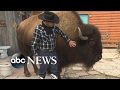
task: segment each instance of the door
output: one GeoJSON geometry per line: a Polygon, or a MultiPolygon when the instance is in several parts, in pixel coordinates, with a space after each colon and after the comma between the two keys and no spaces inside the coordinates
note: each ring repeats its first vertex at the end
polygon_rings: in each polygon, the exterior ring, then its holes
{"type": "Polygon", "coordinates": [[[88,24],[88,14],[79,14],[80,17],[84,24],[88,24]]]}

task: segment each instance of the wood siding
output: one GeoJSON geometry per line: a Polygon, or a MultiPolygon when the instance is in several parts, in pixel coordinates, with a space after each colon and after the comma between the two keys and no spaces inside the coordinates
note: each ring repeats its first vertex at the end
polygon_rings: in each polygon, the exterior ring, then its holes
{"type": "Polygon", "coordinates": [[[83,11],[85,12],[81,11],[78,11],[79,14],[88,14],[89,16],[89,24],[93,24],[97,26],[99,28],[100,32],[107,32],[110,37],[110,40],[119,40],[120,42],[120,11],[83,11]]]}

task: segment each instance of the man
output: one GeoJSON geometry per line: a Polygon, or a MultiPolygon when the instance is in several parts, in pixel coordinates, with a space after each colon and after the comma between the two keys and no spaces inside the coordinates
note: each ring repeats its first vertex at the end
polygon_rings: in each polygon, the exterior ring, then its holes
{"type": "Polygon", "coordinates": [[[58,59],[55,48],[56,46],[56,34],[58,34],[62,36],[68,43],[70,47],[74,47],[76,46],[76,42],[71,40],[68,36],[61,31],[55,24],[58,24],[59,22],[59,17],[55,14],[53,12],[45,11],[45,12],[39,15],[38,18],[42,20],[42,23],[37,26],[34,31],[33,40],[31,46],[32,46],[31,49],[32,51],[34,56],[39,56],[43,57],[41,56],[46,57],[46,56],[50,59],[48,60],[51,60],[50,62],[51,63],[46,63],[45,65],[45,62],[44,62],[42,57],[40,67],[38,74],[39,72],[39,77],[40,79],[44,79],[46,75],[46,70],[47,72],[48,65],[50,65],[51,75],[50,74],[52,80],[53,79],[57,79],[58,77],[58,67],[57,65],[59,64],[55,63],[56,64],[50,64],[53,63],[53,59],[52,61],[50,58],[50,57],[55,56],[56,63],[58,60],[58,59]]]}

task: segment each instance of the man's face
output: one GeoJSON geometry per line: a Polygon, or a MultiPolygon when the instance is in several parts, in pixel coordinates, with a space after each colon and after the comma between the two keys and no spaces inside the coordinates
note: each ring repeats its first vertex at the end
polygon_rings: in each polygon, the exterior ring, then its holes
{"type": "Polygon", "coordinates": [[[46,26],[51,27],[55,24],[55,23],[47,21],[46,22],[46,26]]]}

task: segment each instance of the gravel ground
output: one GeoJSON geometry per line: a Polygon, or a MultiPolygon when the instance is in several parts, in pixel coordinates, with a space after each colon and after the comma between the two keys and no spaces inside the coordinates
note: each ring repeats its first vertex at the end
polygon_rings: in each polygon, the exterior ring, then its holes
{"type": "MultiPolygon", "coordinates": [[[[71,69],[67,69],[66,72],[62,78],[63,79],[120,79],[120,77],[110,76],[112,75],[106,75],[101,73],[94,75],[89,74],[89,75],[80,76],[75,73],[80,72],[80,71],[75,71],[71,69]],[[69,73],[68,74],[68,72],[69,72],[69,73]]],[[[83,71],[81,71],[81,72],[82,72],[83,71]]]]}
{"type": "Polygon", "coordinates": [[[85,71],[83,70],[73,70],[72,67],[79,67],[83,66],[80,64],[76,64],[71,66],[67,68],[66,69],[64,76],[63,75],[62,79],[120,79],[120,70],[119,72],[120,68],[120,60],[119,59],[109,60],[111,59],[107,60],[105,59],[101,60],[100,62],[98,62],[93,66],[92,71],[95,71],[99,73],[95,74],[90,74],[90,73],[86,75],[83,75],[77,74],[82,72],[85,73],[85,71]]]}
{"type": "Polygon", "coordinates": [[[62,78],[65,79],[120,79],[119,77],[116,77],[102,74],[97,75],[93,75],[83,76],[79,76],[79,77],[72,74],[67,75],[69,74],[64,74],[66,75],[62,78]]]}

